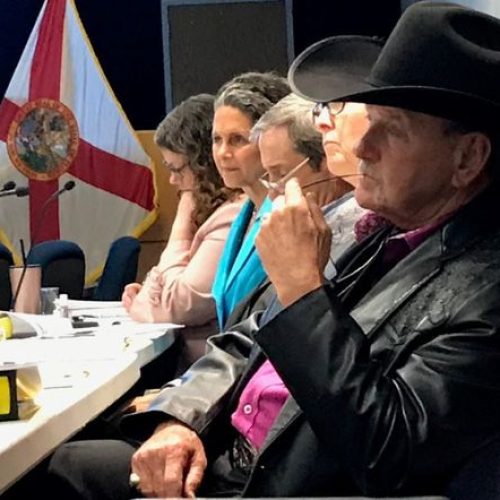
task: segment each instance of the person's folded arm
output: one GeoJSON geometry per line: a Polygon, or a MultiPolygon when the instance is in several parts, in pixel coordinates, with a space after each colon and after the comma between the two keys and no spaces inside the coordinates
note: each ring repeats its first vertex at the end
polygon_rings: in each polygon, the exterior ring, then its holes
{"type": "Polygon", "coordinates": [[[133,301],[129,312],[134,320],[149,322],[173,322],[193,326],[202,325],[214,319],[216,315],[215,304],[211,293],[211,289],[219,258],[222,252],[230,226],[239,208],[239,203],[229,203],[218,208],[199,230],[196,234],[194,240],[177,239],[169,240],[158,265],[151,270],[140,291],[133,301]]]}

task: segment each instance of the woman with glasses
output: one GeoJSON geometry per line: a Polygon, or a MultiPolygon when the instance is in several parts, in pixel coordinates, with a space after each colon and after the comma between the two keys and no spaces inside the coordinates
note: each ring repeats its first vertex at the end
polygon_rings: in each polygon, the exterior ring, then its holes
{"type": "Polygon", "coordinates": [[[363,136],[368,126],[365,104],[351,103],[329,102],[316,104],[313,109],[312,114],[315,127],[321,133],[329,170],[333,174],[338,177],[347,178],[350,183],[356,186],[360,175],[356,167],[359,161],[353,152],[358,138],[363,136]]]}
{"type": "Polygon", "coordinates": [[[179,194],[179,203],[167,245],[162,254],[159,263],[150,270],[143,284],[135,283],[126,286],[121,302],[134,320],[146,322],[170,322],[184,324],[190,328],[183,329],[184,351],[181,355],[179,370],[190,364],[204,352],[205,337],[216,331],[216,311],[211,289],[218,262],[232,222],[240,210],[243,199],[241,192],[225,186],[215,166],[211,152],[214,97],[205,93],[187,99],[170,112],[157,128],[154,141],[160,149],[164,164],[170,173],[170,183],[176,187],[179,194]]]}
{"type": "Polygon", "coordinates": [[[261,224],[262,216],[271,210],[271,202],[267,197],[267,189],[260,179],[264,172],[257,144],[250,140],[250,131],[259,118],[277,102],[291,91],[285,79],[271,73],[246,73],[236,77],[223,85],[216,95],[213,128],[213,145],[212,149],[215,162],[226,186],[233,189],[241,189],[248,197],[232,227],[215,277],[212,293],[216,302],[219,327],[222,329],[235,306],[265,280],[266,275],[255,248],[254,241],[261,224]]]}

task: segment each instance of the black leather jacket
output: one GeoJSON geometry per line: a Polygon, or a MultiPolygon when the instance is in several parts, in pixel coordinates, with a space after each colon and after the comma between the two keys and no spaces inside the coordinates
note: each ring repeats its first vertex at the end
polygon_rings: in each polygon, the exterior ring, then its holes
{"type": "MultiPolygon", "coordinates": [[[[245,491],[245,496],[315,496],[349,494],[438,493],[448,478],[470,454],[500,431],[500,227],[498,196],[492,188],[474,200],[363,293],[353,306],[338,299],[335,283],[328,284],[301,299],[258,330],[259,313],[236,326],[232,332],[210,338],[211,351],[186,373],[177,387],[165,388],[148,413],[129,418],[126,428],[136,436],[147,437],[155,424],[169,414],[191,426],[206,440],[208,451],[216,455],[234,435],[229,419],[242,388],[267,355],[291,392],[257,459],[245,491]]],[[[340,276],[344,267],[352,264],[366,248],[385,236],[381,232],[347,253],[338,266],[340,276]]]]}

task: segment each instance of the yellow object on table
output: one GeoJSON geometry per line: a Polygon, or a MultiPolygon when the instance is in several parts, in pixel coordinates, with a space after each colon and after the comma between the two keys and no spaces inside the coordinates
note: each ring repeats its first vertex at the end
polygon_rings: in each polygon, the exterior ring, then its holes
{"type": "Polygon", "coordinates": [[[8,314],[4,313],[0,313],[0,340],[2,340],[12,338],[13,328],[12,320],[11,319],[8,314]]]}
{"type": "Polygon", "coordinates": [[[0,366],[0,421],[24,419],[30,418],[39,408],[36,398],[42,387],[39,371],[37,366],[18,366],[11,369],[0,366]]]}
{"type": "Polygon", "coordinates": [[[0,421],[7,420],[15,420],[19,418],[17,405],[16,384],[16,370],[0,371],[0,421]]]}

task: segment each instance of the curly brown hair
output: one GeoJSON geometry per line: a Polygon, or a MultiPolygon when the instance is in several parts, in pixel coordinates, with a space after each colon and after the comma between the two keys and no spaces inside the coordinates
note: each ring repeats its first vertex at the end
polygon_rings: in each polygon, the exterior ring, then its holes
{"type": "Polygon", "coordinates": [[[221,205],[226,201],[233,198],[237,192],[226,187],[216,168],[212,154],[212,123],[214,111],[214,96],[207,94],[199,94],[188,98],[173,109],[163,120],[157,128],[154,139],[157,146],[186,156],[190,167],[195,177],[196,187],[193,193],[195,204],[195,209],[193,213],[193,221],[197,228],[221,205]]]}

